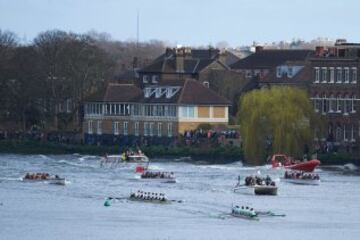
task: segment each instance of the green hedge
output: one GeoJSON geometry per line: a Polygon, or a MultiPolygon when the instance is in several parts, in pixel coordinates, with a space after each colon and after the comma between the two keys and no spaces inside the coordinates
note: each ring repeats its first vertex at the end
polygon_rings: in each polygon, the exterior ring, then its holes
{"type": "Polygon", "coordinates": [[[360,166],[360,158],[359,154],[339,153],[328,153],[326,154],[318,154],[318,158],[321,162],[321,165],[343,165],[348,163],[352,163],[356,165],[360,166]]]}
{"type": "MultiPolygon", "coordinates": [[[[94,155],[114,154],[118,154],[124,151],[126,149],[118,146],[105,146],[83,145],[77,145],[59,144],[46,142],[24,141],[0,141],[0,153],[31,154],[70,154],[74,153],[94,155]]],[[[159,145],[154,145],[143,147],[142,150],[145,154],[151,158],[158,157],[191,157],[195,160],[203,160],[216,163],[222,163],[243,160],[243,154],[239,147],[220,147],[202,148],[186,146],[170,147],[159,145]]]]}

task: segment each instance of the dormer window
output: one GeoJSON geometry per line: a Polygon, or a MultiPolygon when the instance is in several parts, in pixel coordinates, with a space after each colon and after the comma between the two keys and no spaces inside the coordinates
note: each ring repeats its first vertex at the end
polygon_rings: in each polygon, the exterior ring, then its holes
{"type": "Polygon", "coordinates": [[[159,77],[157,75],[153,75],[152,78],[152,83],[158,83],[158,81],[159,77]]]}
{"type": "Polygon", "coordinates": [[[161,88],[156,88],[155,92],[155,96],[156,98],[160,98],[161,96],[161,88]]]}
{"type": "Polygon", "coordinates": [[[277,71],[276,74],[277,78],[281,78],[282,74],[281,67],[277,67],[277,71]]]}
{"type": "Polygon", "coordinates": [[[147,75],[143,75],[143,83],[148,83],[149,81],[149,77],[147,75]]]}
{"type": "Polygon", "coordinates": [[[172,91],[173,93],[173,89],[171,88],[167,88],[166,91],[166,98],[171,98],[173,96],[172,91]]]}
{"type": "Polygon", "coordinates": [[[293,77],[293,69],[294,68],[290,67],[288,69],[288,77],[291,78],[293,77]]]}
{"type": "Polygon", "coordinates": [[[151,89],[149,88],[145,88],[144,91],[145,98],[149,98],[151,94],[151,89]]]}
{"type": "Polygon", "coordinates": [[[179,87],[169,87],[167,88],[166,89],[166,98],[170,98],[174,96],[180,89],[179,87]]]}

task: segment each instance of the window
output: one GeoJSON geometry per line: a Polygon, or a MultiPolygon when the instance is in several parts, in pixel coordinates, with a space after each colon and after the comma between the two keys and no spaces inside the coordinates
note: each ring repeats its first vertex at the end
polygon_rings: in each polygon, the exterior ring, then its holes
{"type": "Polygon", "coordinates": [[[357,83],[357,69],[358,68],[354,67],[352,69],[352,83],[357,83]]]}
{"type": "Polygon", "coordinates": [[[348,115],[352,110],[352,99],[351,99],[349,94],[346,94],[344,100],[344,110],[343,108],[344,115],[348,115]]]}
{"type": "Polygon", "coordinates": [[[346,67],[344,69],[345,74],[345,78],[344,83],[349,83],[349,76],[350,78],[349,73],[349,69],[350,68],[346,67]]]}
{"type": "Polygon", "coordinates": [[[71,99],[67,99],[66,102],[66,112],[69,113],[71,112],[71,108],[72,104],[71,99]]]}
{"type": "Polygon", "coordinates": [[[154,123],[150,123],[149,126],[149,135],[152,136],[154,135],[154,130],[153,132],[154,128],[154,123]]]}
{"type": "Polygon", "coordinates": [[[319,83],[320,79],[320,71],[319,67],[315,67],[315,83],[319,83]]]}
{"type": "Polygon", "coordinates": [[[93,134],[93,122],[94,121],[90,120],[88,122],[88,134],[93,134]]]}
{"type": "Polygon", "coordinates": [[[343,136],[342,129],[340,125],[337,125],[335,135],[336,141],[339,142],[342,140],[343,136]]]}
{"type": "Polygon", "coordinates": [[[290,67],[288,69],[288,77],[291,78],[293,77],[293,69],[294,68],[290,67]]]}
{"type": "Polygon", "coordinates": [[[354,95],[352,96],[351,107],[351,113],[356,113],[355,105],[356,99],[356,95],[354,95]]]}
{"type": "Polygon", "coordinates": [[[123,122],[123,133],[125,136],[128,135],[128,122],[123,122]]]}
{"type": "Polygon", "coordinates": [[[281,74],[282,76],[281,72],[282,73],[281,71],[281,67],[277,67],[277,73],[276,71],[277,78],[281,78],[281,74]]]}
{"type": "Polygon", "coordinates": [[[322,67],[322,83],[326,83],[327,81],[327,68],[326,67],[322,67]]]}
{"type": "Polygon", "coordinates": [[[344,124],[343,131],[343,140],[345,141],[349,140],[347,139],[346,128],[346,124],[344,124]]]}
{"type": "Polygon", "coordinates": [[[313,99],[314,103],[314,106],[315,112],[319,112],[321,108],[321,100],[318,94],[317,93],[313,99]]]}
{"type": "Polygon", "coordinates": [[[158,137],[161,137],[162,135],[162,123],[158,123],[158,127],[157,131],[158,129],[157,133],[158,137]]]}
{"type": "Polygon", "coordinates": [[[135,122],[134,127],[134,132],[135,136],[139,136],[139,122],[135,122]]]}
{"type": "Polygon", "coordinates": [[[167,130],[168,134],[168,137],[172,137],[173,135],[173,124],[172,123],[168,123],[167,128],[168,132],[167,130]]]}
{"type": "Polygon", "coordinates": [[[149,134],[149,123],[145,122],[144,123],[144,136],[148,136],[149,134]]]}
{"type": "Polygon", "coordinates": [[[100,135],[102,134],[102,122],[101,121],[97,121],[97,134],[100,135]]]}
{"type": "Polygon", "coordinates": [[[321,100],[322,102],[322,113],[325,114],[326,114],[326,113],[328,110],[328,104],[327,104],[328,102],[325,94],[323,94],[323,96],[321,100]]]}
{"type": "Polygon", "coordinates": [[[145,98],[149,98],[151,94],[151,89],[149,88],[145,88],[144,91],[145,98]]]}
{"type": "Polygon", "coordinates": [[[329,113],[332,113],[336,111],[336,99],[334,95],[332,94],[331,93],[329,100],[329,113]]]}
{"type": "Polygon", "coordinates": [[[152,78],[152,83],[158,83],[158,76],[157,75],[153,75],[152,78]]]}
{"type": "Polygon", "coordinates": [[[113,122],[113,131],[114,135],[119,135],[119,122],[113,122]]]}
{"type": "Polygon", "coordinates": [[[147,75],[143,75],[143,83],[148,83],[148,76],[147,75]]]}
{"type": "Polygon", "coordinates": [[[342,100],[341,95],[338,95],[337,98],[337,113],[340,113],[341,111],[342,103],[341,102],[342,100]]]}
{"type": "Polygon", "coordinates": [[[342,68],[341,67],[337,67],[337,78],[336,83],[341,83],[342,81],[342,68]]]}
{"type": "Polygon", "coordinates": [[[246,78],[251,78],[252,76],[251,70],[246,70],[246,78]]]}
{"type": "Polygon", "coordinates": [[[329,70],[330,68],[330,79],[329,83],[334,83],[335,79],[335,76],[334,67],[330,67],[329,70]]]}
{"type": "Polygon", "coordinates": [[[141,105],[137,104],[133,105],[133,115],[138,116],[142,115],[141,114],[141,105]]]}
{"type": "Polygon", "coordinates": [[[182,107],[181,108],[181,116],[185,118],[194,118],[195,116],[194,109],[196,107],[190,106],[184,106],[182,107]]]}

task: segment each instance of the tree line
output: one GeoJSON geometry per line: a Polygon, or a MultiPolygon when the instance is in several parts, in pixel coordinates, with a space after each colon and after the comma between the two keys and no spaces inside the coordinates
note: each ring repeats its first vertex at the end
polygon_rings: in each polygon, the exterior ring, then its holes
{"type": "Polygon", "coordinates": [[[162,53],[165,48],[165,43],[158,41],[154,41],[142,43],[113,41],[109,36],[92,32],[85,34],[80,34],[55,30],[46,31],[37,35],[30,44],[21,44],[17,37],[14,33],[0,30],[0,130],[12,130],[25,131],[34,126],[38,126],[48,130],[78,130],[81,122],[81,104],[88,96],[105,87],[109,81],[115,81],[117,76],[126,71],[143,66],[162,53]]]}

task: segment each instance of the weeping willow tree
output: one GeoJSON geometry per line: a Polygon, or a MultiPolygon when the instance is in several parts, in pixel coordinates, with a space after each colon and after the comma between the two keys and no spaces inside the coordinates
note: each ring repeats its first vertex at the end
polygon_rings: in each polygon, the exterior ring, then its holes
{"type": "Polygon", "coordinates": [[[248,93],[241,97],[239,104],[240,108],[237,116],[240,123],[240,128],[242,136],[245,155],[247,160],[256,164],[262,163],[268,154],[277,153],[285,153],[294,156],[302,156],[306,144],[310,147],[313,137],[313,129],[320,122],[315,114],[311,103],[306,92],[297,88],[287,87],[273,87],[268,89],[255,90],[248,93]]]}

